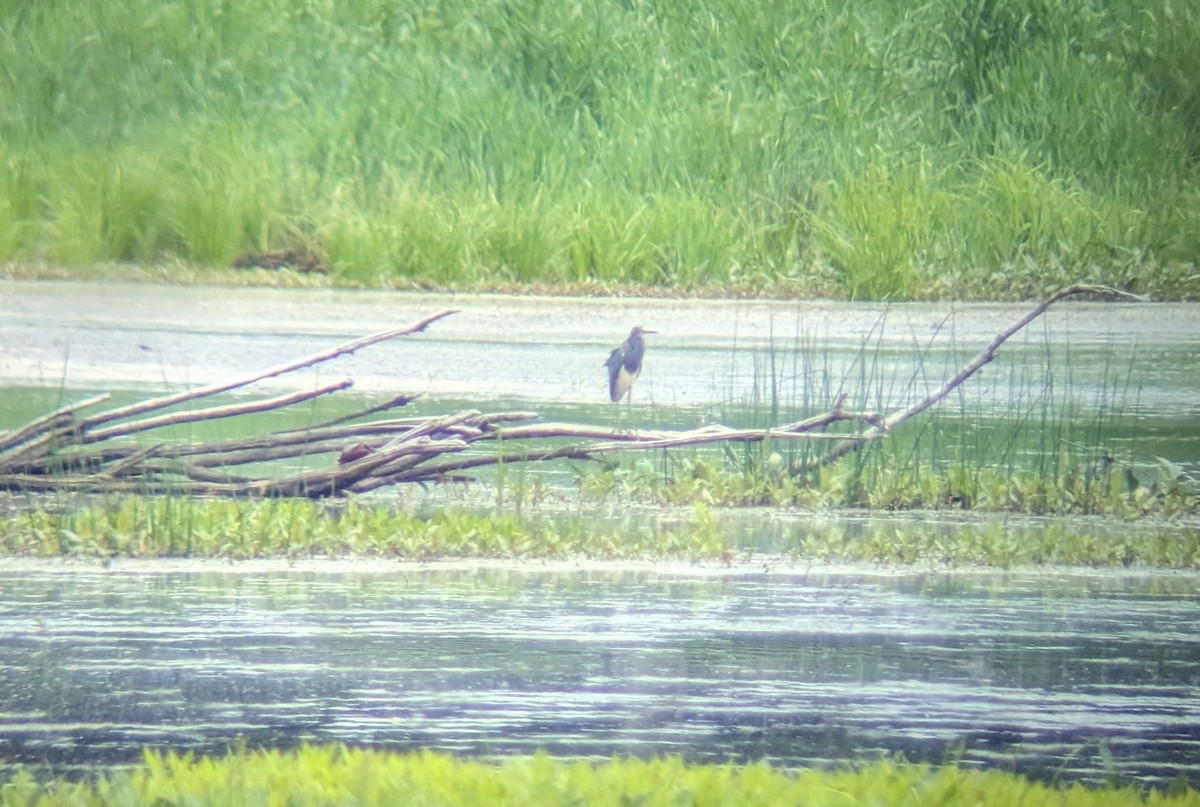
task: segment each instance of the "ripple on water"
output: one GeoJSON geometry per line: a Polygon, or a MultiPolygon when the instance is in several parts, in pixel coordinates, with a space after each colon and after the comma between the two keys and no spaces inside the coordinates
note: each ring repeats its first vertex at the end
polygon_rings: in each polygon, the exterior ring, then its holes
{"type": "Polygon", "coordinates": [[[582,757],[679,752],[699,760],[766,759],[785,765],[802,765],[901,752],[913,760],[947,758],[1090,781],[1118,774],[1149,782],[1197,773],[1200,743],[1200,639],[1193,630],[1200,612],[1194,577],[1176,576],[1178,585],[1110,575],[867,573],[861,571],[751,574],[744,570],[531,568],[337,568],[337,572],[280,567],[192,572],[150,565],[109,572],[48,567],[0,571],[0,749],[8,762],[50,762],[59,768],[136,761],[141,744],[218,751],[238,737],[269,744],[340,740],[398,748],[429,747],[487,756],[536,750],[582,757]]]}

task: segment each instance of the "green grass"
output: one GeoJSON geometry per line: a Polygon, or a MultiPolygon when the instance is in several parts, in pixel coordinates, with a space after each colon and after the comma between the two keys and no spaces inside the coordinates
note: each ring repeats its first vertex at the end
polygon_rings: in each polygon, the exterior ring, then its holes
{"type": "MultiPolygon", "coordinates": [[[[1090,521],[1065,519],[1027,527],[998,518],[940,522],[926,514],[919,518],[846,519],[844,509],[828,509],[835,517],[798,517],[777,535],[768,529],[749,535],[735,513],[717,506],[721,498],[745,504],[748,496],[771,498],[771,488],[697,474],[690,483],[674,482],[653,489],[663,501],[684,490],[689,507],[652,517],[608,517],[597,511],[572,516],[534,511],[523,516],[443,508],[425,516],[352,502],[334,508],[304,500],[226,501],[130,497],[108,503],[57,510],[33,507],[0,517],[0,556],[81,559],[106,563],[118,558],[226,558],[231,559],[382,558],[420,561],[453,558],[652,560],[726,563],[765,554],[795,562],[868,563],[946,567],[980,566],[1005,568],[1040,565],[1200,569],[1200,531],[1157,521],[1107,528],[1090,521]]],[[[658,476],[649,474],[632,489],[639,498],[658,476]]]]}
{"type": "Polygon", "coordinates": [[[608,1],[567,5],[528,0],[407,6],[375,0],[342,3],[259,0],[233,5],[142,0],[118,4],[63,0],[49,4],[12,0],[0,23],[0,258],[35,274],[39,265],[91,266],[116,261],[220,268],[244,252],[302,244],[324,250],[337,283],[369,286],[610,288],[617,283],[672,291],[830,294],[853,298],[1028,297],[1082,279],[1167,297],[1200,298],[1200,104],[1194,76],[1200,73],[1200,13],[1192,3],[1158,0],[1135,7],[1109,0],[979,0],[912,4],[706,0],[666,4],[608,1]]]}
{"type": "Polygon", "coordinates": [[[30,807],[173,805],[446,805],[640,805],[647,807],[687,804],[717,806],[802,804],[813,807],[853,804],[920,805],[1025,805],[1031,807],[1122,807],[1145,804],[1186,807],[1200,804],[1200,794],[1184,784],[1146,794],[1130,787],[1045,786],[1006,772],[966,770],[953,765],[939,767],[884,761],[857,769],[807,770],[792,774],[761,763],[743,766],[688,764],[676,756],[647,760],[617,758],[600,763],[558,761],[544,754],[490,764],[429,752],[402,754],[334,746],[306,746],[294,751],[239,751],[224,757],[197,757],[147,751],[144,763],[131,772],[108,775],[93,783],[38,783],[25,772],[0,785],[0,805],[30,807]]]}
{"type": "Polygon", "coordinates": [[[258,501],[133,497],[119,498],[107,504],[52,510],[36,507],[15,512],[0,520],[0,555],[46,557],[111,558],[220,557],[232,559],[330,557],[379,557],[421,560],[439,558],[533,558],[560,557],[631,558],[649,557],[699,559],[720,557],[729,546],[715,530],[688,529],[664,530],[651,523],[637,529],[579,518],[521,518],[507,512],[481,513],[455,508],[442,508],[423,516],[379,506],[351,502],[328,506],[298,499],[258,501]]]}
{"type": "Polygon", "coordinates": [[[1016,470],[960,464],[947,468],[921,463],[888,450],[872,448],[867,457],[855,455],[809,473],[791,469],[777,452],[748,462],[741,458],[731,463],[705,456],[671,457],[666,474],[637,462],[604,470],[582,477],[583,494],[596,502],[612,498],[671,505],[798,507],[818,511],[857,509],[874,512],[903,510],[996,512],[1061,516],[1084,515],[1126,519],[1172,519],[1200,514],[1200,483],[1177,466],[1162,459],[1153,473],[1135,474],[1129,466],[1114,466],[1104,457],[1067,466],[1051,476],[1035,470],[1016,470]]]}

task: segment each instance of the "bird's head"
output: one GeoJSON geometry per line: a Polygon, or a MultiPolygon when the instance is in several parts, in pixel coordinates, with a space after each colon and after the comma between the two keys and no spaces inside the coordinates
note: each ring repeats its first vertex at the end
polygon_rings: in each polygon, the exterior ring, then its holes
{"type": "Polygon", "coordinates": [[[641,336],[645,334],[654,334],[659,332],[654,330],[646,329],[639,325],[632,328],[630,336],[635,337],[641,336]]]}

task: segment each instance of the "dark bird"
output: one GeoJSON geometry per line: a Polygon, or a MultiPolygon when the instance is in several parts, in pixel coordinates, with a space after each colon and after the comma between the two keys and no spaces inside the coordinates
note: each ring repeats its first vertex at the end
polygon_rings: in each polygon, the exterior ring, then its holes
{"type": "Polygon", "coordinates": [[[613,350],[605,363],[608,369],[610,397],[613,402],[617,402],[629,392],[634,381],[641,371],[645,347],[643,335],[658,332],[644,329],[640,326],[634,326],[631,331],[629,337],[619,346],[613,350]]]}

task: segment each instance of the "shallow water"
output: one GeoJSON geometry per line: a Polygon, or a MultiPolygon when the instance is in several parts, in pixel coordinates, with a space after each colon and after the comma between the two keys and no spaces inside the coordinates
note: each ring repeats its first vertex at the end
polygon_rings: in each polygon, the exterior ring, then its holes
{"type": "MultiPolygon", "coordinates": [[[[115,393],[113,405],[191,386],[229,380],[452,308],[460,311],[419,333],[377,345],[309,370],[268,379],[245,392],[297,391],[350,376],[354,392],[247,420],[259,430],[312,423],[380,402],[400,392],[422,395],[404,413],[437,414],[468,408],[535,411],[545,420],[677,428],[719,422],[738,427],[788,423],[828,409],[843,391],[852,410],[893,411],[928,395],[1031,307],[1027,304],[861,304],[840,302],[619,300],[251,288],[193,288],[126,283],[2,281],[0,285],[0,429],[10,428],[99,389],[115,393]],[[653,328],[644,371],[635,388],[632,411],[609,404],[602,361],[635,323],[653,328]]],[[[1200,473],[1200,308],[1193,304],[1112,304],[1065,301],[1005,345],[994,361],[939,405],[895,433],[899,455],[920,435],[922,461],[975,463],[1038,462],[1064,449],[1069,463],[1093,463],[1099,452],[1133,468],[1143,485],[1159,481],[1158,456],[1200,473]]],[[[176,430],[176,438],[218,439],[242,432],[221,420],[176,430]]]]}
{"type": "MultiPolygon", "coordinates": [[[[655,566],[308,564],[117,563],[112,569],[0,559],[0,760],[65,770],[135,761],[142,745],[218,752],[239,738],[270,745],[335,740],[398,748],[432,747],[488,756],[547,749],[580,757],[678,752],[699,760],[766,759],[790,766],[903,753],[910,758],[1015,768],[1044,777],[1099,781],[1116,775],[1159,784],[1181,772],[1200,784],[1200,580],[1193,574],[879,572],[867,569],[795,569],[766,555],[793,548],[799,528],[784,515],[722,516],[734,546],[757,553],[755,563],[729,569],[655,566]]],[[[601,361],[634,323],[657,329],[626,423],[673,426],[791,420],[825,407],[843,389],[857,408],[890,409],[910,403],[941,383],[1029,306],[589,300],[0,281],[0,430],[99,389],[115,392],[113,404],[242,375],[452,307],[463,311],[420,333],[264,385],[275,392],[353,376],[359,398],[261,417],[257,430],[317,421],[401,392],[424,394],[414,411],[533,409],[549,419],[607,423],[618,417],[607,399],[601,361]]],[[[1047,435],[1052,445],[1098,446],[1153,478],[1158,455],[1195,470],[1200,459],[1200,313],[1195,305],[1118,306],[1065,302],[1000,351],[999,358],[919,424],[944,458],[988,441],[1003,454],[1015,431],[1047,435]]],[[[178,437],[203,440],[230,435],[199,424],[178,437]]],[[[438,489],[428,505],[461,504],[458,490],[438,489]]],[[[855,540],[856,519],[839,513],[847,540],[855,540]]],[[[1084,528],[1110,533],[1128,526],[1109,522],[1084,528]]],[[[917,516],[905,528],[943,530],[917,516]]],[[[684,521],[692,515],[657,512],[649,518],[684,521]]],[[[465,502],[493,506],[500,492],[465,502]]]]}
{"type": "Polygon", "coordinates": [[[1116,776],[1159,784],[1182,773],[1200,783],[1200,604],[1195,575],[1030,573],[887,573],[863,569],[719,568],[637,565],[442,564],[434,566],[328,563],[246,565],[119,563],[111,569],[25,562],[0,574],[0,758],[69,772],[78,766],[136,761],[142,744],[219,752],[237,739],[285,747],[302,741],[343,741],[397,749],[426,747],[486,756],[546,750],[568,756],[681,753],[697,761],[766,759],[787,766],[874,758],[883,753],[1013,768],[1042,777],[1099,781],[1116,776]]]}
{"type": "MultiPolygon", "coordinates": [[[[773,387],[784,400],[800,402],[845,389],[851,397],[900,407],[939,383],[1029,310],[1031,304],[882,304],[810,301],[716,301],[513,297],[502,295],[445,295],[293,289],[181,287],[130,283],[0,281],[0,385],[63,388],[145,389],[208,383],[259,370],[377,331],[398,327],[448,308],[460,311],[423,332],[381,344],[307,372],[266,381],[267,386],[300,386],[347,375],[365,392],[408,392],[458,400],[519,400],[545,406],[594,406],[608,403],[602,362],[635,323],[660,331],[650,338],[646,364],[634,402],[709,413],[773,387]]],[[[978,398],[986,409],[1010,407],[1013,384],[1037,386],[1049,364],[1059,385],[1074,384],[1077,397],[1094,403],[1095,384],[1109,383],[1132,406],[1199,417],[1200,308],[1193,304],[1111,304],[1067,301],[1059,304],[1002,348],[999,360],[961,390],[969,402],[978,398]]]]}

